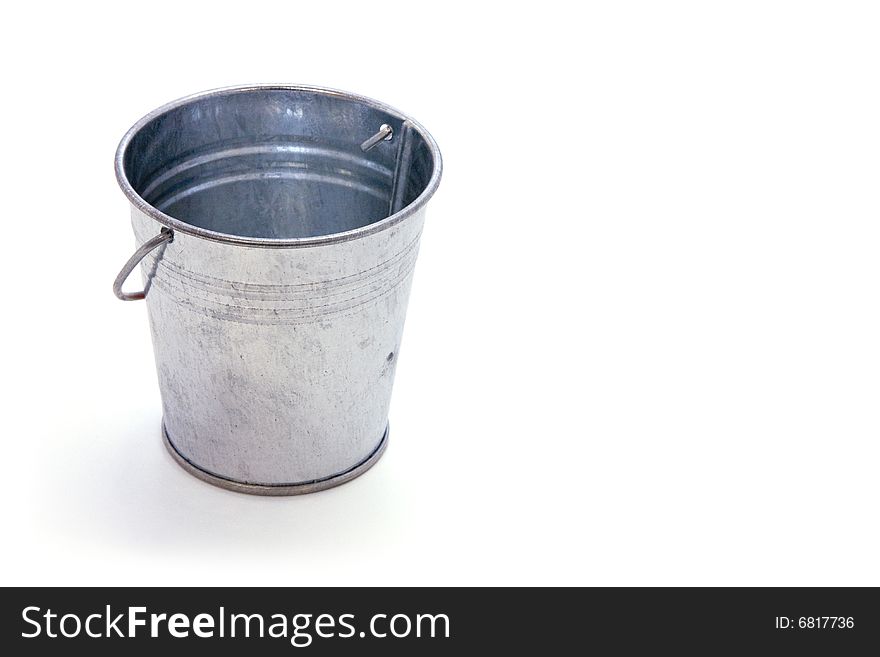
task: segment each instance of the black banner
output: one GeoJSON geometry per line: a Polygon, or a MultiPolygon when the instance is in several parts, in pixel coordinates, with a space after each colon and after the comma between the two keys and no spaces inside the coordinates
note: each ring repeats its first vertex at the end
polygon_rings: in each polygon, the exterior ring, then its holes
{"type": "Polygon", "coordinates": [[[449,655],[460,649],[523,654],[570,654],[572,650],[624,654],[647,649],[702,655],[737,649],[745,654],[876,654],[880,644],[880,598],[876,589],[803,588],[583,589],[509,588],[505,589],[343,588],[217,588],[213,589],[37,588],[2,590],[2,647],[6,654],[52,654],[81,649],[92,655],[115,655],[160,650],[162,655],[192,654],[193,649],[208,649],[214,654],[330,654],[449,655]]]}

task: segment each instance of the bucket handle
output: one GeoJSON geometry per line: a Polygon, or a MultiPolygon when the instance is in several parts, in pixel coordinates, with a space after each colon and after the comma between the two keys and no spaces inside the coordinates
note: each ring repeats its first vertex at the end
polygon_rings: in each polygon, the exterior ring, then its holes
{"type": "Polygon", "coordinates": [[[142,291],[130,293],[123,292],[122,287],[129,276],[134,269],[146,255],[164,243],[172,241],[174,235],[171,229],[163,227],[160,233],[140,246],[122,267],[113,284],[113,291],[116,297],[124,301],[132,301],[144,299],[146,295],[146,289],[142,291]]]}

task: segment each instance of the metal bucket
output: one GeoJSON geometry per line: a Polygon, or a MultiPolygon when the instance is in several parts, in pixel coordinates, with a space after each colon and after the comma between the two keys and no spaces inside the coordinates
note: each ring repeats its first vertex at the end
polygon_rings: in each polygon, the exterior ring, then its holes
{"type": "Polygon", "coordinates": [[[306,493],[338,485],[361,474],[379,459],[388,441],[388,408],[426,204],[441,181],[441,157],[435,141],[418,123],[384,104],[348,93],[305,86],[261,85],[208,91],[173,102],[142,118],[122,139],[115,158],[117,180],[131,203],[132,224],[139,247],[117,277],[113,290],[121,300],[146,299],[163,406],[163,436],[170,453],[187,471],[213,484],[243,492],[271,495],[306,493]],[[122,284],[140,261],[144,280],[144,292],[123,293],[122,284]]]}

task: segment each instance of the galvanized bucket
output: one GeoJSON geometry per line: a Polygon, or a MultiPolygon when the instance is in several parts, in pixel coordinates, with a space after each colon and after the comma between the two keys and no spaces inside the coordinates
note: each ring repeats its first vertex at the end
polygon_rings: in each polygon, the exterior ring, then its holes
{"type": "Polygon", "coordinates": [[[305,86],[261,85],[215,90],[184,98],[154,111],[136,123],[120,142],[115,161],[117,180],[132,205],[131,215],[138,248],[114,282],[114,292],[122,300],[146,299],[163,406],[163,436],[170,453],[185,469],[207,482],[238,491],[270,495],[300,494],[332,487],[356,477],[377,461],[387,444],[389,402],[426,205],[440,183],[441,159],[436,143],[422,126],[391,107],[353,94],[305,86]],[[145,286],[142,292],[123,293],[122,284],[140,262],[145,286]]]}

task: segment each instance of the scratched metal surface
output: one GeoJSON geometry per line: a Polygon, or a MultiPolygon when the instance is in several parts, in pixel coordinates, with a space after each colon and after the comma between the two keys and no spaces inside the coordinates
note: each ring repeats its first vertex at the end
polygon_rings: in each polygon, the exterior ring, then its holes
{"type": "Polygon", "coordinates": [[[395,368],[399,356],[407,303],[425,215],[425,203],[439,182],[440,160],[435,144],[419,125],[379,104],[369,105],[360,97],[323,96],[319,90],[275,87],[200,97],[193,108],[184,103],[141,122],[120,148],[118,167],[133,192],[132,222],[138,246],[155,236],[164,225],[174,228],[173,240],[151,251],[141,262],[167,436],[184,461],[221,481],[275,488],[305,486],[309,490],[329,486],[375,454],[385,434],[395,368]],[[386,132],[370,140],[381,124],[386,132]]]}

